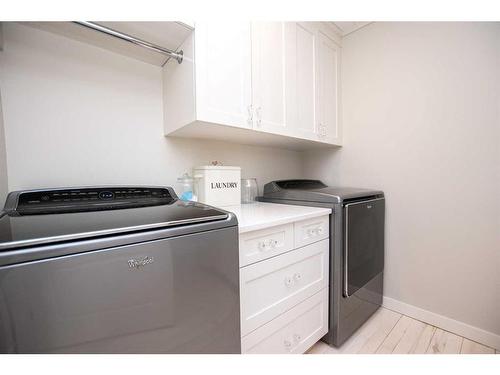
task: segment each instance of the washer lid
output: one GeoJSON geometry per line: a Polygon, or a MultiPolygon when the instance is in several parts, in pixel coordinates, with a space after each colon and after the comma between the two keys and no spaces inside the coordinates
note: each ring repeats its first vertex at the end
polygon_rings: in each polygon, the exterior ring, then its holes
{"type": "MultiPolygon", "coordinates": [[[[28,214],[20,215],[14,210],[0,218],[0,251],[17,248],[42,244],[48,244],[79,239],[84,239],[156,229],[161,229],[176,226],[226,220],[229,216],[227,212],[200,203],[179,201],[175,196],[173,198],[151,206],[115,209],[105,209],[101,207],[99,211],[88,211],[42,214],[28,214]]],[[[236,225],[232,221],[227,226],[236,225]]]]}
{"type": "Polygon", "coordinates": [[[281,180],[268,183],[264,187],[264,199],[296,200],[323,203],[341,203],[346,200],[371,197],[375,196],[379,197],[384,195],[382,191],[359,188],[345,187],[330,187],[318,180],[281,180]]]}

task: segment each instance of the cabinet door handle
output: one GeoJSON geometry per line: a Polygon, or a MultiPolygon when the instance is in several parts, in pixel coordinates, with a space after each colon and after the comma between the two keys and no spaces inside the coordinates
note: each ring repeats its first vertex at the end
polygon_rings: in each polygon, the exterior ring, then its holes
{"type": "Polygon", "coordinates": [[[322,124],[320,123],[318,126],[318,136],[319,138],[323,138],[326,137],[326,127],[322,124]]]}
{"type": "Polygon", "coordinates": [[[250,126],[254,125],[253,124],[253,107],[254,106],[250,105],[247,107],[248,115],[248,119],[247,121],[250,126]]]}
{"type": "Polygon", "coordinates": [[[259,126],[260,128],[262,121],[261,110],[262,110],[261,106],[259,106],[256,108],[257,126],[259,126]]]}
{"type": "Polygon", "coordinates": [[[294,335],[293,337],[296,342],[300,342],[301,339],[301,335],[299,334],[294,334],[294,335]]]}
{"type": "Polygon", "coordinates": [[[293,281],[292,277],[289,276],[285,277],[285,278],[284,282],[287,287],[291,287],[293,285],[293,281]]]}
{"type": "Polygon", "coordinates": [[[300,281],[302,277],[300,273],[295,273],[294,276],[294,278],[296,281],[300,281]]]}

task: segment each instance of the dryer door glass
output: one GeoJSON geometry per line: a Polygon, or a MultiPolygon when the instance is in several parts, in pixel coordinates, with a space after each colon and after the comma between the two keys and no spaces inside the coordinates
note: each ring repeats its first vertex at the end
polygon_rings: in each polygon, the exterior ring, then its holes
{"type": "Polygon", "coordinates": [[[349,297],[369,282],[370,280],[383,271],[384,261],[384,231],[385,209],[385,202],[384,198],[371,200],[354,202],[345,204],[344,209],[344,229],[345,233],[344,244],[344,296],[349,297]]]}

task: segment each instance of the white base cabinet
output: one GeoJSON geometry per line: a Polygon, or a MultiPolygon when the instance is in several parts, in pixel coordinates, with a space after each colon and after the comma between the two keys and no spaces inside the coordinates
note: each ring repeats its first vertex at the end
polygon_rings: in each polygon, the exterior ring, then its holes
{"type": "Polygon", "coordinates": [[[328,332],[329,245],[329,215],[322,215],[317,217],[243,233],[240,236],[240,299],[242,346],[242,353],[303,353],[328,332]]]}
{"type": "Polygon", "coordinates": [[[239,143],[267,145],[295,149],[341,145],[341,130],[339,107],[340,38],[326,22],[253,22],[196,23],[194,32],[180,48],[184,51],[184,61],[180,65],[173,61],[168,61],[163,70],[165,135],[172,136],[228,140],[239,143]]]}
{"type": "Polygon", "coordinates": [[[328,288],[324,288],[319,292],[310,297],[288,311],[242,338],[241,346],[243,354],[297,354],[305,352],[327,333],[328,329],[328,288]]]}

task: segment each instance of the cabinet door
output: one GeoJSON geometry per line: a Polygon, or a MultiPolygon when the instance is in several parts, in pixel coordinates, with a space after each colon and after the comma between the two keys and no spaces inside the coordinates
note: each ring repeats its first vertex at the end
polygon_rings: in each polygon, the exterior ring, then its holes
{"type": "Polygon", "coordinates": [[[339,64],[340,58],[340,47],[325,33],[319,29],[318,36],[317,57],[318,61],[317,66],[317,83],[318,89],[317,112],[317,138],[328,143],[340,144],[341,140],[341,130],[339,120],[339,76],[340,68],[339,64]]]}
{"type": "Polygon", "coordinates": [[[287,134],[286,107],[286,94],[285,67],[286,63],[285,54],[285,23],[281,22],[253,22],[252,27],[252,92],[254,115],[254,123],[256,129],[277,134],[287,134]]]}
{"type": "Polygon", "coordinates": [[[244,128],[252,128],[251,97],[251,46],[250,23],[240,22],[212,22],[208,23],[197,23],[195,33],[196,106],[197,120],[244,128]]]}
{"type": "Polygon", "coordinates": [[[317,136],[316,127],[317,123],[316,118],[317,83],[316,76],[316,56],[317,34],[317,27],[316,23],[310,22],[299,23],[291,22],[287,24],[287,62],[286,79],[288,87],[287,91],[287,118],[292,130],[292,135],[301,138],[317,140],[317,136]]]}

